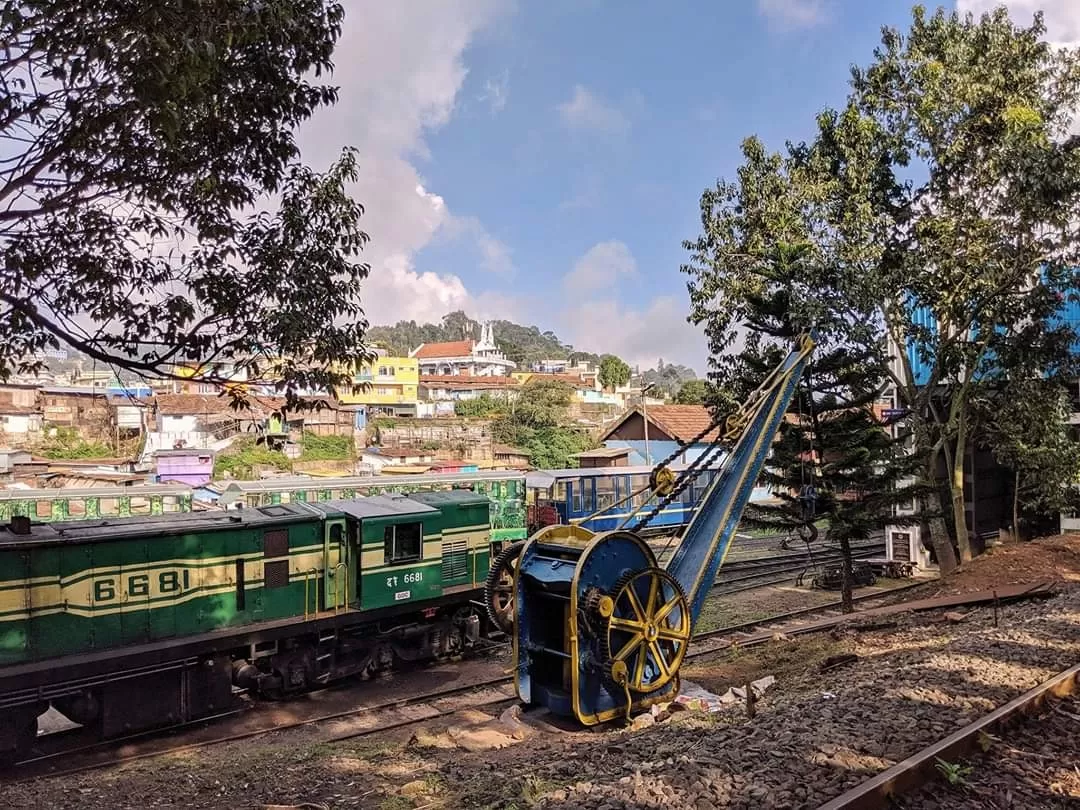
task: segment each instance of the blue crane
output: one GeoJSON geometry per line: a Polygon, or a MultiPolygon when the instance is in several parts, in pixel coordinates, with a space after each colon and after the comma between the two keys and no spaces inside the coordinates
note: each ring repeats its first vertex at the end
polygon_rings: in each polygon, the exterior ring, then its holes
{"type": "Polygon", "coordinates": [[[710,427],[719,433],[710,450],[677,477],[662,461],[650,476],[650,490],[660,501],[654,513],[691,483],[695,472],[707,467],[711,457],[726,451],[722,465],[666,567],[660,567],[650,546],[633,530],[622,529],[596,534],[578,525],[545,526],[513,551],[513,567],[502,557],[503,572],[493,570],[492,584],[503,574],[507,592],[512,581],[512,637],[516,692],[523,702],[590,725],[626,716],[678,694],[679,670],[691,639],[692,630],[727,552],[817,337],[812,333],[801,337],[796,347],[739,409],[710,427]]]}

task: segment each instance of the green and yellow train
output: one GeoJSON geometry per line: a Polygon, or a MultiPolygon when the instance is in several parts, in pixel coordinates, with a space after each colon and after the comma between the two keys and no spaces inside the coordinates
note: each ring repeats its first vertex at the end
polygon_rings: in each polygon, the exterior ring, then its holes
{"type": "Polygon", "coordinates": [[[481,600],[491,561],[504,542],[492,540],[488,497],[463,490],[264,506],[242,510],[34,524],[18,516],[0,530],[0,756],[17,760],[33,747],[39,715],[51,707],[106,739],[210,716],[231,707],[236,688],[280,697],[345,677],[371,674],[399,663],[457,655],[478,644],[491,627],[481,600]]]}

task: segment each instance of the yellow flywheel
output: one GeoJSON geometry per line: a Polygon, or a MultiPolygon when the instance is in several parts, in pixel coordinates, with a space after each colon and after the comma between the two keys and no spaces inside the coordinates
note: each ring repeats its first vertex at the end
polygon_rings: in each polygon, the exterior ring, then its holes
{"type": "Polygon", "coordinates": [[[650,476],[650,486],[654,493],[662,497],[666,496],[672,492],[676,483],[676,477],[674,472],[667,466],[663,466],[653,472],[650,476]]]}
{"type": "Polygon", "coordinates": [[[647,568],[624,576],[617,583],[611,595],[611,614],[607,617],[603,651],[607,676],[617,685],[638,693],[651,693],[663,687],[676,677],[691,638],[691,622],[688,602],[677,580],[661,568],[647,568]]]}

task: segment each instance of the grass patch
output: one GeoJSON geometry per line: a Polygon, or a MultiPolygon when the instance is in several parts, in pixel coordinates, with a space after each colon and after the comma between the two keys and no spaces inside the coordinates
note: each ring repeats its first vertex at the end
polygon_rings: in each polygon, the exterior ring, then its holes
{"type": "Polygon", "coordinates": [[[850,642],[838,641],[825,634],[815,634],[789,641],[774,641],[756,647],[742,648],[737,646],[729,648],[708,661],[696,662],[683,668],[684,677],[717,694],[721,694],[731,687],[740,686],[771,674],[779,681],[789,680],[815,670],[829,657],[850,651],[850,642]]]}
{"type": "Polygon", "coordinates": [[[540,777],[530,775],[525,777],[522,783],[521,792],[521,796],[527,806],[531,807],[538,803],[541,797],[562,787],[558,782],[540,777]]]}

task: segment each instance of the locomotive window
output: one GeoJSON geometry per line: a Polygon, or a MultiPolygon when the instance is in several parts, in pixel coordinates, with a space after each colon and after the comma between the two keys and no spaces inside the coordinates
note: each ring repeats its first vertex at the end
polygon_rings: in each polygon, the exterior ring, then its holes
{"type": "Polygon", "coordinates": [[[330,529],[330,541],[336,543],[341,543],[343,536],[343,528],[341,524],[333,524],[330,529]]]}
{"type": "Polygon", "coordinates": [[[416,561],[421,558],[422,541],[422,523],[409,523],[391,526],[387,526],[384,533],[385,553],[385,563],[390,564],[396,564],[416,561]]]}

